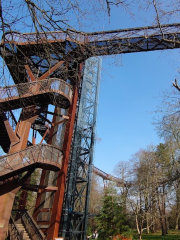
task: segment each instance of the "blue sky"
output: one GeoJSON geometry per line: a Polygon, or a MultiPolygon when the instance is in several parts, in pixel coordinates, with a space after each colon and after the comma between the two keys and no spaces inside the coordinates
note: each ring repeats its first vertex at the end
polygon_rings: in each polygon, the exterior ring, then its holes
{"type": "Polygon", "coordinates": [[[102,75],[100,91],[97,130],[97,134],[102,140],[96,144],[95,157],[94,162],[95,166],[106,172],[111,173],[117,163],[121,160],[126,161],[130,159],[132,154],[136,153],[141,148],[145,148],[150,144],[158,144],[160,140],[155,130],[155,125],[153,125],[155,114],[154,112],[161,104],[163,92],[172,88],[172,82],[178,75],[177,69],[178,67],[178,50],[172,50],[170,51],[160,51],[144,53],[135,53],[123,55],[122,60],[123,65],[119,67],[113,65],[109,65],[113,59],[109,57],[108,62],[102,63],[102,75]]]}
{"type": "MultiPolygon", "coordinates": [[[[94,165],[104,171],[112,174],[116,164],[121,160],[126,161],[141,148],[145,148],[150,144],[157,144],[163,141],[158,136],[155,129],[155,125],[153,125],[156,109],[161,105],[163,92],[172,89],[172,80],[179,77],[178,69],[179,65],[179,50],[168,50],[164,51],[158,51],[143,53],[135,53],[120,55],[115,58],[112,56],[106,57],[102,62],[102,76],[101,81],[99,103],[97,125],[97,136],[102,140],[96,143],[94,165]],[[116,66],[118,62],[120,66],[116,66]]],[[[130,28],[151,25],[152,19],[152,8],[150,12],[143,12],[139,13],[136,9],[136,15],[133,19],[127,14],[114,8],[111,14],[110,23],[102,23],[104,30],[130,28]]]]}

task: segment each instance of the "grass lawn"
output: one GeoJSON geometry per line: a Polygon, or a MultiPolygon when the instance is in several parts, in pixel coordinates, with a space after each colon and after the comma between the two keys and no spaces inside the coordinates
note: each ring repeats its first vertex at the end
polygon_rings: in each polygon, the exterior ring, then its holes
{"type": "MultiPolygon", "coordinates": [[[[148,234],[144,233],[142,235],[142,240],[180,240],[180,231],[169,231],[169,234],[165,236],[161,236],[161,232],[152,234],[148,234]]],[[[133,236],[133,240],[137,240],[139,239],[137,234],[134,234],[133,236]]]]}

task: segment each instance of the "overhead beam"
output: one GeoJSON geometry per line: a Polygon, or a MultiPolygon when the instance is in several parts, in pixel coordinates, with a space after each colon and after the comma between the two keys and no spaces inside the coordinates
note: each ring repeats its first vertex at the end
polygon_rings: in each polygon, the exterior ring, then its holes
{"type": "Polygon", "coordinates": [[[57,191],[58,189],[58,187],[54,186],[46,186],[38,185],[28,184],[24,184],[22,187],[23,190],[31,191],[36,192],[45,192],[43,191],[48,192],[57,191]]]}

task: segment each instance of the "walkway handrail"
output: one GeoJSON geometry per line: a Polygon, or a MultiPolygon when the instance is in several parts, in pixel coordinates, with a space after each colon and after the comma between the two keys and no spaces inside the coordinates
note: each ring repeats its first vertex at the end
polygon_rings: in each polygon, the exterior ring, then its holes
{"type": "Polygon", "coordinates": [[[112,176],[114,175],[108,174],[105,172],[101,170],[94,166],[93,165],[93,170],[96,175],[100,177],[104,180],[109,180],[114,182],[122,186],[130,186],[131,184],[130,182],[124,181],[122,179],[112,176]]]}
{"type": "Polygon", "coordinates": [[[17,108],[21,107],[23,98],[25,102],[26,100],[25,105],[28,100],[30,97],[29,101],[33,101],[37,102],[39,100],[36,98],[43,96],[40,94],[58,94],[62,96],[59,100],[57,95],[53,97],[50,99],[53,105],[58,105],[56,106],[62,107],[61,98],[63,97],[69,101],[69,104],[71,104],[73,92],[72,86],[63,80],[62,79],[54,78],[48,78],[50,79],[46,79],[38,81],[23,83],[18,84],[4,87],[0,88],[0,108],[4,106],[4,105],[6,101],[9,106],[11,106],[11,102],[9,101],[16,101],[15,108],[17,108]],[[35,95],[36,99],[32,99],[35,95]],[[19,100],[19,105],[18,102],[18,98],[19,100]]]}
{"type": "Polygon", "coordinates": [[[123,29],[119,29],[110,31],[92,32],[82,32],[76,31],[72,29],[68,29],[65,31],[55,31],[43,33],[39,33],[38,35],[35,33],[27,33],[9,32],[5,33],[1,42],[2,45],[5,42],[13,42],[19,44],[26,44],[34,42],[38,43],[39,42],[51,43],[53,41],[59,42],[63,42],[67,40],[76,42],[80,44],[84,44],[86,42],[92,43],[93,42],[106,41],[110,41],[120,39],[135,38],[142,37],[146,38],[159,35],[162,35],[162,31],[165,35],[168,34],[173,34],[180,33],[180,23],[175,23],[177,24],[167,24],[161,25],[161,29],[157,26],[148,26],[135,28],[123,29]]]}
{"type": "Polygon", "coordinates": [[[43,169],[44,164],[46,168],[49,166],[55,171],[61,169],[63,154],[62,150],[54,146],[47,144],[38,144],[26,148],[17,152],[5,155],[5,156],[0,157],[0,177],[10,174],[12,175],[14,171],[17,172],[23,171],[23,169],[28,169],[30,165],[37,164],[41,165],[43,169]]]}
{"type": "Polygon", "coordinates": [[[12,225],[12,226],[10,230],[10,235],[11,239],[16,240],[23,240],[23,231],[21,232],[19,231],[13,218],[11,214],[10,218],[10,222],[8,223],[12,225]]]}
{"type": "Polygon", "coordinates": [[[39,228],[38,226],[32,217],[30,216],[29,212],[25,209],[21,210],[12,210],[12,212],[17,214],[18,218],[17,216],[17,220],[18,224],[19,222],[23,224],[25,228],[32,240],[44,240],[45,238],[44,234],[42,232],[39,228]]]}

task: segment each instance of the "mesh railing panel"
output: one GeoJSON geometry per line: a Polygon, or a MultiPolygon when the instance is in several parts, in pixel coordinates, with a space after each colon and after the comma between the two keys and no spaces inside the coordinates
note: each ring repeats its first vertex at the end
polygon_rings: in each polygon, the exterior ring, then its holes
{"type": "Polygon", "coordinates": [[[45,238],[44,234],[40,231],[36,223],[27,210],[14,210],[13,209],[12,214],[15,220],[15,223],[22,223],[25,228],[28,234],[32,240],[41,240],[45,239],[45,238]]]}
{"type": "Polygon", "coordinates": [[[59,41],[59,42],[63,41],[68,40],[74,41],[80,43],[88,42],[101,41],[113,41],[111,40],[122,38],[120,39],[133,38],[142,37],[147,38],[151,36],[162,35],[162,31],[165,34],[169,34],[169,33],[173,34],[180,33],[180,24],[169,24],[165,25],[161,25],[161,29],[157,26],[150,26],[138,28],[127,29],[123,29],[111,31],[93,32],[91,33],[79,32],[69,29],[65,32],[50,32],[38,34],[34,33],[20,34],[22,33],[6,33],[4,40],[5,42],[8,41],[12,41],[16,42],[20,44],[22,43],[26,43],[34,42],[39,40],[42,42],[44,38],[47,43],[50,40],[59,41]]]}
{"type": "Polygon", "coordinates": [[[18,43],[37,42],[40,40],[41,42],[44,38],[46,41],[50,40],[54,40],[58,39],[65,40],[67,35],[66,32],[64,32],[58,31],[60,32],[43,33],[38,34],[38,35],[35,33],[31,33],[23,34],[15,32],[7,33],[5,34],[4,39],[5,43],[7,41],[13,41],[18,43]]]}
{"type": "Polygon", "coordinates": [[[7,154],[6,156],[2,156],[0,159],[0,176],[1,176],[6,173],[9,172],[25,167],[34,163],[37,163],[53,165],[57,166],[59,169],[61,168],[63,155],[61,150],[57,148],[50,145],[44,144],[39,144],[27,148],[18,152],[11,154],[7,154]]]}
{"type": "Polygon", "coordinates": [[[11,215],[8,228],[10,234],[9,238],[10,236],[10,239],[17,240],[23,240],[23,233],[19,231],[12,217],[11,215]]]}
{"type": "MultiPolygon", "coordinates": [[[[36,99],[37,98],[39,94],[39,98],[41,98],[41,94],[50,93],[55,93],[55,97],[51,98],[53,106],[54,105],[61,105],[61,103],[57,101],[61,101],[56,94],[57,93],[64,96],[71,102],[72,98],[73,91],[71,86],[63,80],[54,78],[49,78],[51,79],[47,79],[33,82],[24,83],[6,87],[0,88],[0,104],[8,101],[8,102],[12,100],[16,100],[21,97],[21,104],[24,97],[24,101],[27,101],[27,97],[32,97],[36,95],[36,99]]],[[[38,100],[39,99],[35,100],[38,101],[38,100]]]]}

